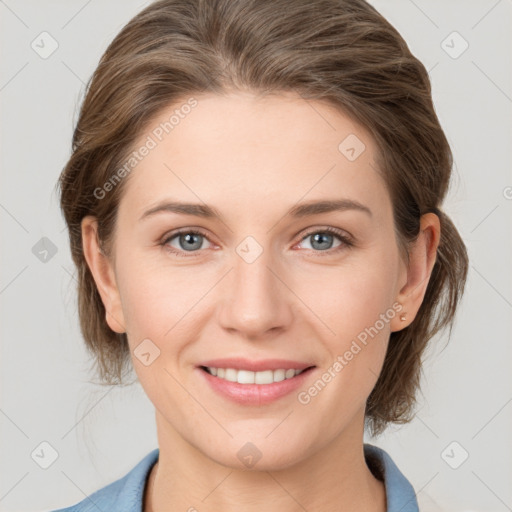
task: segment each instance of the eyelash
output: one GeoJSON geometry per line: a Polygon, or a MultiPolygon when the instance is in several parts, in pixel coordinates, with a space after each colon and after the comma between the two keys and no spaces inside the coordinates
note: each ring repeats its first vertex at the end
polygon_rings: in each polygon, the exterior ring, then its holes
{"type": "MultiPolygon", "coordinates": [[[[345,249],[353,246],[354,242],[339,229],[331,227],[327,227],[325,228],[312,230],[304,235],[299,242],[300,242],[312,235],[320,233],[325,234],[332,234],[339,238],[342,243],[343,244],[335,248],[323,251],[312,250],[315,256],[323,257],[331,255],[345,249]]],[[[184,251],[179,251],[169,247],[167,244],[173,239],[181,234],[193,234],[202,236],[209,240],[207,235],[201,230],[188,228],[184,228],[172,233],[168,236],[160,243],[168,252],[177,256],[190,257],[196,256],[199,251],[193,251],[188,254],[184,251]]]]}

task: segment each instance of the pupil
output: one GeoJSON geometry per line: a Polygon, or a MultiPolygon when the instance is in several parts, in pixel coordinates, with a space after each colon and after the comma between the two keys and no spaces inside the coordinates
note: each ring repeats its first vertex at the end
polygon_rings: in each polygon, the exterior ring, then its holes
{"type": "MultiPolygon", "coordinates": [[[[326,237],[327,239],[332,235],[322,233],[318,233],[314,235],[314,243],[316,243],[320,238],[320,244],[322,243],[322,239],[324,239],[323,242],[326,243],[325,240],[326,237]]],[[[319,247],[322,248],[330,248],[328,247],[319,247]]]]}
{"type": "Polygon", "coordinates": [[[199,249],[201,246],[201,241],[197,242],[196,240],[196,245],[194,248],[194,236],[196,239],[201,235],[197,235],[192,233],[189,233],[181,236],[185,238],[186,242],[185,246],[188,246],[189,250],[190,248],[195,249],[199,249]]]}

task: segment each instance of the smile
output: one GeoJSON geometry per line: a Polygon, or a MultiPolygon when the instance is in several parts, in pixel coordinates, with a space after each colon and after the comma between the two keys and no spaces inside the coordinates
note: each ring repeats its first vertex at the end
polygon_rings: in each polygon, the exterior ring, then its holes
{"type": "Polygon", "coordinates": [[[258,384],[267,385],[289,379],[291,379],[305,371],[305,369],[282,369],[257,371],[257,372],[247,370],[228,368],[204,367],[203,365],[202,369],[211,375],[224,380],[241,384],[258,384]]]}

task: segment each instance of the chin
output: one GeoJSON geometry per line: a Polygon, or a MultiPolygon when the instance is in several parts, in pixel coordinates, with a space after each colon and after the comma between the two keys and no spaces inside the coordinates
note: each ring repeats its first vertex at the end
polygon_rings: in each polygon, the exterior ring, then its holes
{"type": "Polygon", "coordinates": [[[217,463],[232,469],[251,471],[277,471],[287,469],[301,462],[306,455],[304,451],[304,439],[296,443],[285,442],[281,439],[276,439],[272,442],[262,436],[261,439],[257,437],[249,438],[244,435],[243,440],[235,437],[228,442],[219,444],[219,450],[212,451],[210,446],[207,451],[202,453],[217,463]]]}

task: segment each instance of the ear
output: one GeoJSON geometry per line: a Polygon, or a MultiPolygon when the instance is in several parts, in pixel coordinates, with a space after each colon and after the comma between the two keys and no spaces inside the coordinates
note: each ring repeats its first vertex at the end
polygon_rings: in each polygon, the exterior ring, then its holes
{"type": "Polygon", "coordinates": [[[438,216],[433,213],[428,213],[421,216],[420,221],[420,231],[417,240],[412,246],[409,252],[409,264],[405,271],[407,280],[401,289],[396,299],[403,307],[391,321],[391,332],[399,331],[412,323],[423,301],[430,278],[436,259],[437,250],[440,239],[440,221],[438,216]],[[405,322],[400,319],[401,315],[405,315],[405,322]]]}
{"type": "Polygon", "coordinates": [[[106,321],[109,326],[114,332],[121,333],[126,333],[124,317],[122,309],[119,291],[117,287],[115,275],[112,263],[107,256],[103,252],[99,244],[97,233],[97,217],[87,216],[81,222],[82,240],[84,256],[92,274],[106,311],[106,321]]]}

